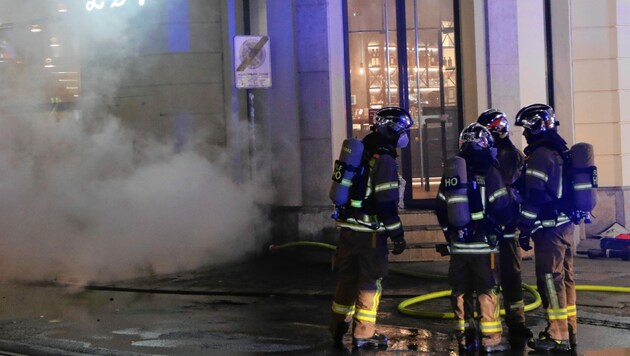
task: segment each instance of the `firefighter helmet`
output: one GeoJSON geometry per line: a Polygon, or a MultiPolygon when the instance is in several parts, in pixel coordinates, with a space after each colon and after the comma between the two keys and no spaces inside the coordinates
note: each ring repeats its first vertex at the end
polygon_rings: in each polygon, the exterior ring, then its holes
{"type": "Polygon", "coordinates": [[[496,109],[489,109],[480,114],[477,120],[478,123],[484,126],[493,134],[501,138],[505,138],[508,134],[509,130],[509,123],[506,114],[496,109]]]}
{"type": "Polygon", "coordinates": [[[381,134],[388,139],[396,141],[402,133],[408,131],[413,124],[413,120],[408,111],[399,107],[385,107],[376,112],[374,119],[374,125],[372,126],[372,130],[381,134]]]}
{"type": "Polygon", "coordinates": [[[515,120],[515,125],[518,126],[524,127],[529,134],[536,135],[549,130],[556,130],[559,124],[556,120],[553,108],[545,104],[531,104],[521,109],[517,114],[515,120]]]}
{"type": "Polygon", "coordinates": [[[459,147],[460,151],[464,151],[470,149],[477,150],[488,149],[494,147],[494,140],[491,133],[487,128],[480,124],[476,122],[474,122],[462,130],[459,137],[459,147]]]}

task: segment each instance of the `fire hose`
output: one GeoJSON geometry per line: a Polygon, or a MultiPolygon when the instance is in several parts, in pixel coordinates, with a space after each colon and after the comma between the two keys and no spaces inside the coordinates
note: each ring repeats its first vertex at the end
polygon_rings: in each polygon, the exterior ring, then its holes
{"type": "MultiPolygon", "coordinates": [[[[398,306],[398,311],[406,315],[421,317],[450,319],[454,318],[454,312],[447,312],[427,311],[408,308],[412,305],[431,300],[447,297],[451,296],[451,290],[442,290],[407,299],[401,302],[398,306]]],[[[337,246],[326,243],[311,241],[296,241],[282,244],[269,246],[269,252],[275,252],[283,248],[307,246],[319,247],[335,251],[337,246]]],[[[591,285],[576,285],[576,291],[614,292],[623,293],[630,293],[630,287],[591,285]]],[[[445,279],[445,275],[425,273],[407,270],[390,266],[388,270],[399,274],[427,279],[445,279]]],[[[531,294],[534,298],[533,302],[525,305],[525,313],[534,310],[542,304],[541,296],[538,292],[536,287],[526,284],[522,284],[523,290],[531,294]]],[[[505,315],[505,310],[501,308],[501,315],[505,315]]]]}

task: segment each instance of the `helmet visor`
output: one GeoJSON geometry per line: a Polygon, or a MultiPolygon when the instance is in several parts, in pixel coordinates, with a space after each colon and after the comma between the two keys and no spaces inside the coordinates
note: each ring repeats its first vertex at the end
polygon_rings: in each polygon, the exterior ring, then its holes
{"type": "Polygon", "coordinates": [[[557,125],[555,118],[555,114],[552,108],[544,104],[534,104],[522,109],[517,115],[515,121],[515,125],[523,127],[528,130],[531,134],[535,135],[545,131],[555,129],[557,125]]]}
{"type": "Polygon", "coordinates": [[[490,132],[490,131],[481,125],[474,123],[469,126],[461,132],[459,139],[459,146],[460,150],[470,149],[479,150],[489,148],[494,145],[494,141],[490,132]]]}
{"type": "Polygon", "coordinates": [[[509,129],[509,124],[507,118],[503,115],[499,115],[501,116],[498,116],[490,122],[487,126],[487,127],[491,132],[498,133],[504,133],[508,131],[509,129]]]}

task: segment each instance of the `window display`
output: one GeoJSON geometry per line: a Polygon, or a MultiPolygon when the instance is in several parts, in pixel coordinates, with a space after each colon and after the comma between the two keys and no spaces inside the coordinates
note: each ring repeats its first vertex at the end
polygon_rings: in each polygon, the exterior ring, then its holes
{"type": "Polygon", "coordinates": [[[456,151],[459,120],[457,80],[458,71],[453,3],[448,1],[426,0],[407,0],[405,7],[406,44],[402,48],[397,42],[401,24],[396,22],[398,8],[395,0],[384,0],[367,3],[359,0],[348,0],[348,30],[353,137],[363,138],[369,131],[373,112],[385,106],[398,106],[401,102],[401,93],[407,93],[409,109],[417,124],[412,128],[411,157],[411,177],[414,199],[433,199],[439,182],[443,160],[456,151]],[[400,80],[399,71],[405,79],[400,80]]]}

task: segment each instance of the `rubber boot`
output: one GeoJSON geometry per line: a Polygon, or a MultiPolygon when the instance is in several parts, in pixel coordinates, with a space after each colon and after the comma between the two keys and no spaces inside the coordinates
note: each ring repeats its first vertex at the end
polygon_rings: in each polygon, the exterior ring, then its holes
{"type": "Polygon", "coordinates": [[[467,329],[464,333],[465,337],[465,344],[466,352],[470,354],[474,354],[478,349],[479,351],[479,337],[476,328],[469,328],[471,329],[467,329]]]}
{"type": "Polygon", "coordinates": [[[571,348],[569,340],[556,340],[551,338],[549,334],[545,332],[541,332],[538,339],[532,339],[527,343],[529,347],[539,352],[570,352],[571,348]]]}
{"type": "Polygon", "coordinates": [[[457,340],[458,346],[458,350],[460,355],[464,355],[473,354],[477,351],[478,347],[478,343],[477,339],[476,334],[473,329],[473,331],[461,332],[457,332],[455,335],[457,340]]]}
{"type": "Polygon", "coordinates": [[[511,346],[510,343],[502,338],[498,343],[490,345],[484,345],[482,344],[480,351],[485,354],[510,350],[511,346]]]}
{"type": "Polygon", "coordinates": [[[382,335],[375,333],[372,337],[368,338],[353,338],[353,348],[371,348],[386,349],[387,347],[388,338],[382,335]]]}

